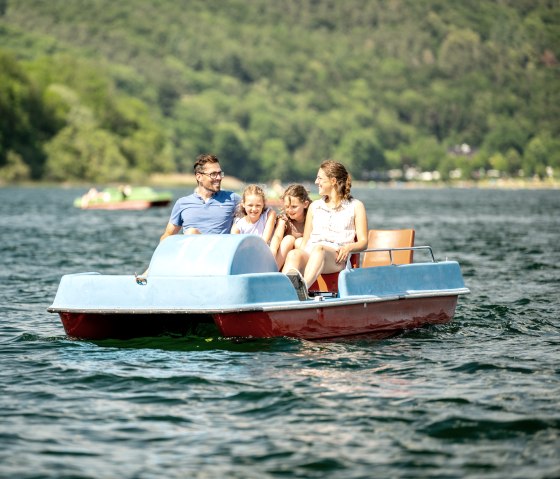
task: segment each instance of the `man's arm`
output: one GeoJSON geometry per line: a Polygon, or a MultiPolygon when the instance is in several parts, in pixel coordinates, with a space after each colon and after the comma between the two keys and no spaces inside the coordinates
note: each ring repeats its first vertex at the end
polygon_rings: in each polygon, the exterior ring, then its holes
{"type": "MultiPolygon", "coordinates": [[[[168,223],[165,230],[163,234],[160,238],[160,242],[169,236],[177,234],[181,229],[181,227],[173,224],[172,223],[168,223]]],[[[147,269],[140,275],[135,274],[135,280],[137,284],[144,285],[147,283],[147,277],[149,269],[147,269]]]]}
{"type": "Polygon", "coordinates": [[[172,223],[168,223],[164,232],[160,238],[160,242],[162,241],[169,236],[174,235],[179,233],[181,229],[181,227],[173,224],[172,223]]]}

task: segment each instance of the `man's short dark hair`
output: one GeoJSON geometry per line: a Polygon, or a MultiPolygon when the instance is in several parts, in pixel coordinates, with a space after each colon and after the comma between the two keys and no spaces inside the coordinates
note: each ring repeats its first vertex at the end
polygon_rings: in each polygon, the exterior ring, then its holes
{"type": "Polygon", "coordinates": [[[195,174],[200,173],[202,173],[206,164],[208,164],[219,163],[219,159],[214,155],[208,154],[202,154],[198,156],[194,165],[194,172],[195,174]]]}

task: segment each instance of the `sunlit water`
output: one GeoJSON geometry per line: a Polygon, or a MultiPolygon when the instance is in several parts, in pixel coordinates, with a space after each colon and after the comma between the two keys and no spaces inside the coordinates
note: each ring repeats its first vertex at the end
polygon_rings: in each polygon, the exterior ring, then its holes
{"type": "Polygon", "coordinates": [[[213,336],[152,338],[129,341],[76,341],[67,339],[57,315],[47,313],[62,274],[89,271],[120,275],[145,269],[169,216],[169,207],[140,212],[80,211],[71,202],[85,190],[5,188],[0,189],[0,476],[4,478],[277,478],[405,478],[428,477],[551,478],[560,476],[560,246],[560,191],[420,190],[354,189],[355,195],[366,203],[371,228],[415,227],[418,245],[432,244],[438,259],[458,259],[471,294],[460,298],[455,320],[449,324],[412,331],[387,339],[364,338],[313,342],[284,338],[240,342],[213,336]]]}

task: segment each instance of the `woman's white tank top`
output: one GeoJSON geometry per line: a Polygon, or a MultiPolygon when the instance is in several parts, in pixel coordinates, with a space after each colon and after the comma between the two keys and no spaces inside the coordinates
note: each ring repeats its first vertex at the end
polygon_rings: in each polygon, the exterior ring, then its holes
{"type": "Polygon", "coordinates": [[[335,209],[329,208],[323,198],[314,202],[310,205],[310,209],[313,213],[313,220],[312,231],[306,249],[310,246],[317,244],[323,244],[332,246],[336,248],[346,244],[353,243],[355,239],[356,230],[355,225],[355,210],[356,200],[343,200],[339,206],[335,209]]]}

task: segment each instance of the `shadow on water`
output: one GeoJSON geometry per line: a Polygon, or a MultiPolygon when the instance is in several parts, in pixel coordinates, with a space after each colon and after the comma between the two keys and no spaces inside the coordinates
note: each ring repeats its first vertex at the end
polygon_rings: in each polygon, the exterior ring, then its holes
{"type": "Polygon", "coordinates": [[[384,332],[364,334],[353,336],[307,340],[289,337],[257,338],[243,337],[223,337],[218,334],[202,334],[198,331],[197,334],[183,335],[172,335],[168,334],[159,336],[128,339],[124,340],[118,339],[111,339],[88,341],[102,347],[129,349],[139,349],[143,348],[173,351],[206,351],[217,350],[237,352],[298,352],[313,345],[318,346],[323,345],[338,344],[356,346],[371,346],[384,340],[400,336],[404,332],[384,332]]]}
{"type": "Polygon", "coordinates": [[[303,342],[298,339],[285,337],[267,338],[248,338],[222,337],[215,326],[207,324],[208,325],[198,325],[197,329],[187,334],[171,333],[166,333],[155,336],[144,336],[135,338],[119,339],[115,338],[94,340],[73,338],[65,335],[55,336],[43,336],[39,334],[25,333],[11,339],[8,343],[17,343],[21,342],[38,344],[36,346],[43,349],[50,344],[55,349],[60,347],[61,343],[68,345],[94,345],[101,348],[126,349],[150,349],[168,351],[211,351],[254,352],[268,351],[279,352],[300,351],[303,342]]]}
{"type": "Polygon", "coordinates": [[[200,331],[196,334],[182,335],[175,335],[169,334],[156,336],[126,339],[109,339],[88,341],[98,346],[105,348],[134,349],[156,349],[168,351],[211,351],[252,352],[273,351],[277,352],[284,351],[299,350],[301,345],[299,340],[291,338],[231,338],[219,336],[217,332],[209,331],[205,334],[200,331]]]}

